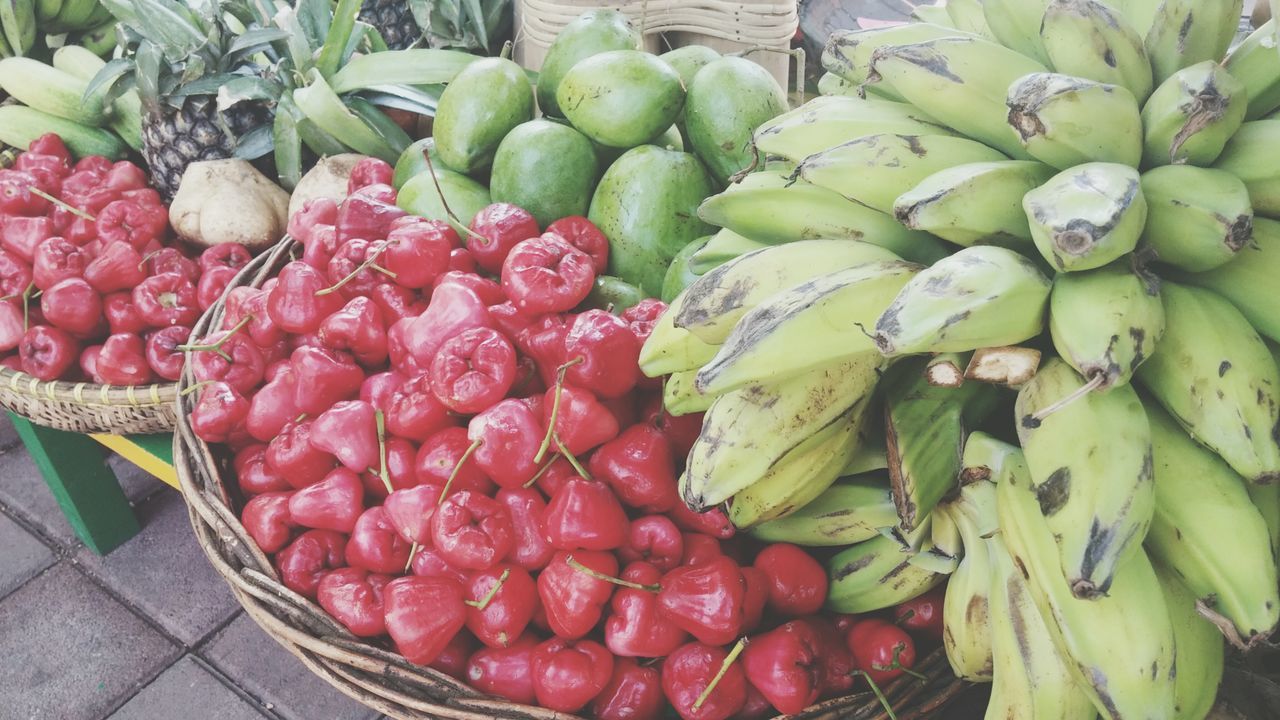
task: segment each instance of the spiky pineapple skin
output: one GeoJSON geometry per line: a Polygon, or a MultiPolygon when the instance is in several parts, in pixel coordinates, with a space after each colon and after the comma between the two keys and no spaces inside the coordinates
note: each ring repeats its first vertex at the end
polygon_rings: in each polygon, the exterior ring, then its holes
{"type": "Polygon", "coordinates": [[[406,49],[416,45],[422,34],[422,30],[415,19],[406,0],[367,0],[363,5],[359,14],[359,19],[373,26],[378,30],[389,49],[396,50],[406,49]]]}
{"type": "Polygon", "coordinates": [[[268,120],[270,112],[259,103],[241,103],[219,114],[213,97],[189,97],[178,107],[163,105],[147,110],[142,119],[143,156],[150,170],[154,184],[166,201],[173,198],[188,164],[199,161],[233,158],[238,140],[254,127],[268,120]]]}

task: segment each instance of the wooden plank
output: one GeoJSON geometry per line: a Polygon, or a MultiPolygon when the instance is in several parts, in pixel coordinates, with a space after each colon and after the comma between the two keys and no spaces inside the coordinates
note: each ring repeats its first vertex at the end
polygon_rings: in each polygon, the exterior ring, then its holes
{"type": "Polygon", "coordinates": [[[111,435],[91,435],[92,439],[111,450],[158,479],[174,488],[180,489],[174,468],[172,450],[173,436],[169,434],[127,436],[111,435]]]}
{"type": "Polygon", "coordinates": [[[101,448],[87,436],[34,425],[23,418],[10,414],[13,425],[76,534],[91,550],[100,555],[107,553],[136,534],[139,526],[127,499],[113,472],[106,466],[101,448]]]}

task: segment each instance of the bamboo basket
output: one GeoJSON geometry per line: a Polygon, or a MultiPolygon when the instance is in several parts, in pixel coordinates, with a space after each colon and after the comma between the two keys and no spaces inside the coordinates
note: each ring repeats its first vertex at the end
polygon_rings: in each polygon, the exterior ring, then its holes
{"type": "MultiPolygon", "coordinates": [[[[574,716],[488,697],[443,673],[410,663],[392,649],[389,643],[357,639],[318,605],[283,586],[270,560],[260,551],[239,520],[235,486],[226,457],[192,434],[189,417],[196,400],[194,394],[179,395],[173,460],[198,543],[250,617],[312,671],[355,700],[398,720],[446,719],[451,720],[577,720],[574,716]]],[[[967,687],[953,676],[941,649],[921,661],[916,669],[930,679],[926,682],[904,675],[883,689],[900,720],[931,717],[967,687]]],[[[866,692],[827,701],[791,717],[803,720],[885,720],[889,717],[873,694],[866,692]]],[[[288,238],[247,266],[231,284],[258,287],[292,259],[296,244],[288,238]]],[[[221,299],[197,322],[193,334],[200,336],[221,325],[224,308],[221,299]]],[[[185,388],[195,382],[188,365],[178,386],[185,388]]]]}
{"type": "Polygon", "coordinates": [[[517,0],[514,7],[515,43],[515,58],[522,66],[536,70],[540,67],[548,49],[558,33],[566,24],[588,9],[611,8],[627,14],[642,34],[645,51],[658,52],[691,44],[704,44],[724,54],[742,53],[769,70],[783,87],[787,87],[790,65],[787,53],[799,23],[796,0],[758,0],[754,2],[732,2],[725,0],[611,0],[604,2],[585,0],[517,0]]]}
{"type": "MultiPolygon", "coordinates": [[[[177,396],[176,383],[166,383],[141,386],[113,386],[82,382],[42,381],[26,373],[0,368],[0,406],[36,424],[70,432],[126,435],[131,434],[153,434],[172,430],[176,419],[175,400],[177,396]]],[[[18,150],[0,144],[0,168],[12,166],[18,150]]]]}

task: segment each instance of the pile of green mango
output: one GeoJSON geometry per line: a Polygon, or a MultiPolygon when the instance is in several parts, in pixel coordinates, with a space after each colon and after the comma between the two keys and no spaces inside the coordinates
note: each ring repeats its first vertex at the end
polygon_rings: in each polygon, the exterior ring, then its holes
{"type": "Polygon", "coordinates": [[[705,198],[719,192],[733,175],[758,163],[751,135],[760,124],[788,110],[785,92],[767,71],[747,59],[725,56],[703,46],[686,46],[658,56],[641,50],[641,35],[625,15],[612,9],[589,10],[566,26],[549,49],[535,85],[530,74],[509,59],[489,58],[469,64],[446,88],[439,100],[432,136],[409,147],[394,170],[400,205],[416,214],[448,221],[445,205],[464,223],[489,202],[509,202],[529,210],[543,226],[563,216],[585,215],[605,233],[611,244],[609,276],[601,282],[625,300],[659,296],[670,299],[697,275],[688,260],[714,229],[700,220],[696,210],[705,198]],[[431,155],[432,178],[423,150],[431,155]]]}

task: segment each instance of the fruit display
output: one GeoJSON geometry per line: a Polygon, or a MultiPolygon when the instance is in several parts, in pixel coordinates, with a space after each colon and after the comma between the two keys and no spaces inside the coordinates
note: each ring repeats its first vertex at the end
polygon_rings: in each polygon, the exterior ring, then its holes
{"type": "Polygon", "coordinates": [[[115,22],[106,6],[99,0],[5,0],[0,6],[0,58],[19,56],[40,56],[62,45],[82,46],[101,56],[110,54],[116,43],[115,22]]]}
{"type": "Polygon", "coordinates": [[[666,305],[652,298],[619,305],[595,293],[613,250],[597,227],[581,215],[558,218],[543,227],[530,212],[505,202],[485,205],[459,234],[448,222],[417,217],[397,207],[391,165],[369,157],[352,169],[346,200],[309,199],[289,222],[301,254],[260,287],[232,287],[219,329],[190,343],[193,433],[229,453],[241,497],[240,521],[261,550],[271,556],[284,586],[316,602],[357,637],[390,645],[411,662],[433,667],[508,701],[601,718],[658,718],[668,705],[685,718],[762,717],[801,710],[819,699],[848,694],[860,681],[876,687],[911,671],[918,654],[940,646],[941,593],[904,605],[901,626],[888,614],[860,617],[822,612],[828,596],[828,574],[818,559],[797,545],[738,536],[724,512],[692,513],[677,495],[677,477],[698,430],[697,417],[672,418],[662,407],[662,386],[640,375],[639,349],[666,305]]]}
{"type": "Polygon", "coordinates": [[[741,57],[723,56],[701,45],[678,48],[660,56],[641,51],[641,34],[622,12],[598,8],[568,23],[550,47],[532,92],[523,69],[507,59],[489,58],[462,70],[440,96],[429,152],[433,158],[429,173],[422,156],[424,145],[412,145],[401,158],[400,203],[412,212],[432,219],[449,220],[446,204],[465,220],[490,201],[510,203],[528,209],[542,225],[567,215],[585,215],[604,232],[614,249],[606,273],[644,296],[659,297],[672,260],[690,244],[709,234],[711,227],[698,217],[697,207],[735,175],[753,167],[756,155],[751,136],[756,127],[788,110],[786,93],[763,67],[741,57]]]}
{"type": "Polygon", "coordinates": [[[240,244],[222,244],[191,255],[171,245],[167,209],[139,166],[89,154],[72,163],[72,153],[55,134],[38,137],[10,168],[0,170],[0,364],[44,381],[63,380],[128,386],[177,381],[184,364],[183,349],[196,318],[220,296],[240,267],[250,261],[250,253],[240,244]]]}
{"type": "Polygon", "coordinates": [[[723,229],[690,254],[638,359],[647,377],[664,377],[664,408],[673,415],[705,413],[679,484],[680,496],[693,512],[722,508],[739,531],[770,541],[830,549],[828,609],[858,614],[900,604],[945,582],[942,641],[957,677],[994,684],[986,717],[1206,717],[1216,697],[1229,647],[1240,654],[1264,644],[1280,620],[1275,538],[1280,530],[1280,444],[1273,260],[1280,211],[1271,203],[1277,168],[1266,146],[1280,101],[1280,61],[1270,23],[1227,53],[1240,17],[1241,3],[1107,3],[1090,0],[1009,3],[987,0],[916,9],[928,21],[835,33],[823,53],[825,95],[762,123],[754,135],[762,166],[701,205],[700,217],[723,229]]]}

